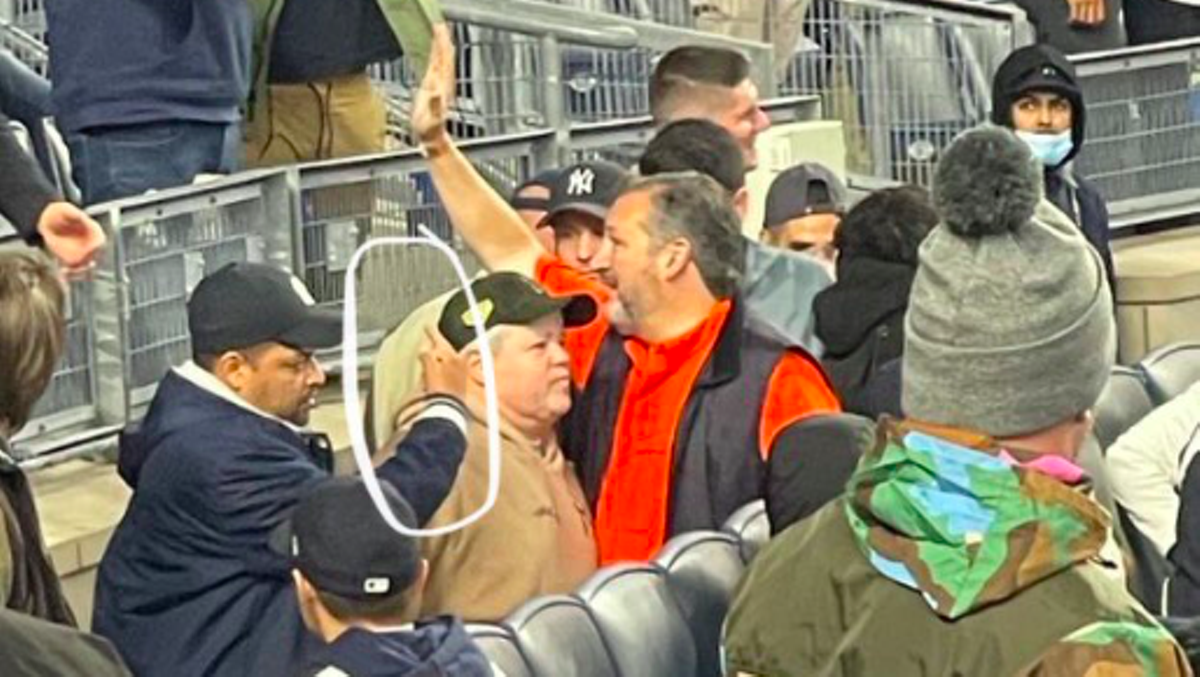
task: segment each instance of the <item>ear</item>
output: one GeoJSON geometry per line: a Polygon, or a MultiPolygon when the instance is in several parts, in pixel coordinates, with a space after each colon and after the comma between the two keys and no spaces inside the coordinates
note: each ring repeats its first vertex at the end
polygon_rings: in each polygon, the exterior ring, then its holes
{"type": "Polygon", "coordinates": [[[733,195],[733,203],[734,209],[739,218],[739,222],[744,221],[749,209],[749,203],[750,197],[749,190],[743,186],[733,195]]]}
{"type": "MultiPolygon", "coordinates": [[[[481,354],[478,348],[468,348],[465,358],[467,369],[468,381],[482,389],[485,384],[484,371],[481,354]]],[[[494,356],[495,350],[493,345],[492,347],[494,356]]]]}
{"type": "Polygon", "coordinates": [[[658,255],[658,264],[663,280],[672,280],[677,278],[685,272],[689,264],[693,261],[691,244],[683,238],[678,238],[664,245],[658,255]]]}
{"type": "Polygon", "coordinates": [[[249,373],[250,365],[246,356],[241,353],[233,351],[229,351],[220,355],[214,363],[212,373],[220,380],[236,392],[240,393],[244,390],[249,373]]]}

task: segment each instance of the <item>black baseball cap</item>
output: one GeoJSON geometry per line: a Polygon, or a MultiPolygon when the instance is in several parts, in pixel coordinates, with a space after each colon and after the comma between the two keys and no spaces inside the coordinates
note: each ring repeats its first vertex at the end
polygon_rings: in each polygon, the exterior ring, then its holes
{"type": "Polygon", "coordinates": [[[196,287],[187,303],[188,325],[194,352],[206,354],[219,354],[226,351],[273,341],[301,349],[331,348],[340,344],[342,336],[342,319],[338,312],[317,308],[314,300],[302,282],[291,274],[269,265],[256,263],[231,263],[203,279],[196,287]]]}
{"type": "Polygon", "coordinates": [[[550,207],[550,197],[537,197],[522,195],[525,190],[532,187],[540,187],[552,192],[555,181],[560,173],[557,169],[549,169],[541,172],[518,185],[511,194],[509,202],[514,209],[521,210],[529,210],[548,211],[550,207]]]}
{"type": "Polygon", "coordinates": [[[603,161],[590,161],[569,166],[561,171],[551,189],[549,211],[542,223],[551,222],[556,216],[568,212],[581,212],[601,219],[605,218],[611,205],[615,202],[629,175],[627,171],[614,163],[603,161]]]}
{"type": "Polygon", "coordinates": [[[767,195],[764,225],[768,228],[780,227],[791,220],[815,214],[840,214],[844,212],[848,199],[847,189],[840,179],[828,168],[818,163],[803,163],[788,169],[777,176],[772,183],[767,195]]]}
{"type": "MultiPolygon", "coordinates": [[[[475,281],[471,287],[476,299],[486,329],[502,325],[525,325],[552,314],[562,313],[565,328],[587,325],[596,317],[598,310],[596,302],[586,294],[558,297],[551,296],[533,280],[514,272],[497,272],[475,281]]],[[[470,311],[465,291],[459,290],[447,303],[439,320],[438,329],[456,351],[460,351],[477,338],[473,315],[470,311]]]]}
{"type": "MultiPolygon", "coordinates": [[[[410,588],[419,576],[422,556],[415,538],[398,533],[387,524],[372,500],[361,477],[334,477],[323,481],[300,500],[289,518],[270,535],[270,547],[290,558],[293,567],[297,569],[320,591],[356,600],[367,600],[391,597],[410,588]]],[[[394,487],[385,481],[379,485],[391,512],[405,526],[414,528],[418,526],[414,511],[394,487]]]]}

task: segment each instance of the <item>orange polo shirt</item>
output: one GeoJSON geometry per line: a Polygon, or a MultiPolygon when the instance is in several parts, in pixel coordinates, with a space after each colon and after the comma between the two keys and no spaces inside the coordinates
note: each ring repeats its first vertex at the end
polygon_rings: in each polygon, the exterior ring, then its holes
{"type": "MultiPolygon", "coordinates": [[[[676,435],[686,403],[721,334],[733,304],[728,300],[717,303],[704,321],[681,336],[655,345],[630,337],[623,343],[631,364],[613,437],[613,446],[596,508],[596,535],[602,564],[625,560],[649,560],[666,541],[676,435]]],[[[784,353],[772,374],[764,402],[760,427],[760,453],[765,460],[777,434],[791,423],[811,413],[841,409],[820,368],[798,353],[784,353]]],[[[585,276],[558,259],[547,256],[539,260],[535,274],[538,281],[552,294],[585,293],[593,297],[601,309],[614,295],[610,288],[585,276]]],[[[578,388],[585,387],[610,324],[603,311],[591,324],[568,331],[564,340],[571,359],[573,378],[578,388]]]]}

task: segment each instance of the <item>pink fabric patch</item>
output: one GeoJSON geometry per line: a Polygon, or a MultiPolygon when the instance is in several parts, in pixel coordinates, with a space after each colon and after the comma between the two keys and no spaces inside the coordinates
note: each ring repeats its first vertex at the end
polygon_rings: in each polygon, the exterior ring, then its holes
{"type": "Polygon", "coordinates": [[[1073,462],[1063,457],[1052,455],[1046,455],[1029,462],[1022,463],[1018,461],[1005,450],[1001,450],[1000,457],[1005,460],[1020,467],[1036,470],[1069,485],[1075,485],[1081,483],[1087,476],[1085,471],[1073,462]]]}

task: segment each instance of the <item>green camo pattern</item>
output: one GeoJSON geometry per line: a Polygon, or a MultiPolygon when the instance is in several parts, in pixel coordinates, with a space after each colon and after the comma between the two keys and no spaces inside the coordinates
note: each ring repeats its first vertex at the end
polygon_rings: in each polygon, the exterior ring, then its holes
{"type": "Polygon", "coordinates": [[[1108,515],[1084,494],[1040,472],[1023,468],[990,452],[967,448],[899,424],[884,422],[878,444],[862,458],[848,488],[846,511],[862,552],[879,572],[897,582],[920,591],[932,609],[945,618],[956,619],[985,605],[999,602],[1050,576],[1098,554],[1110,528],[1108,515]]]}

